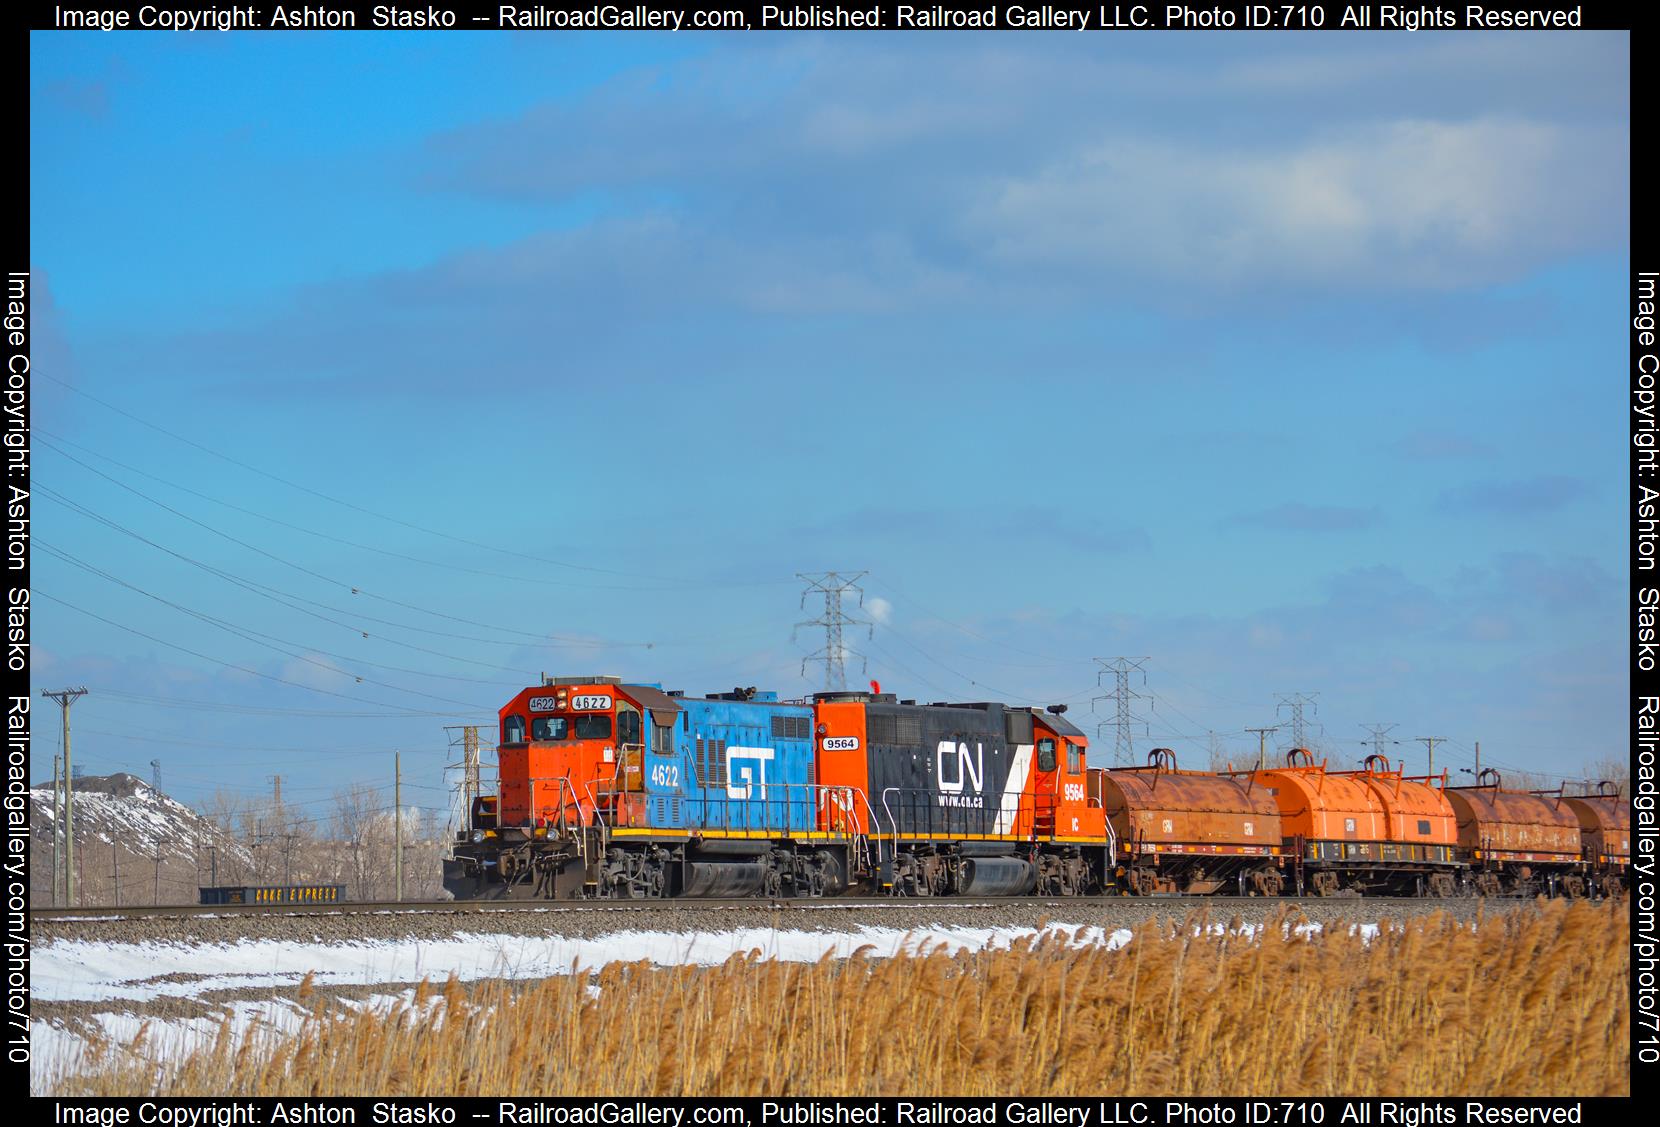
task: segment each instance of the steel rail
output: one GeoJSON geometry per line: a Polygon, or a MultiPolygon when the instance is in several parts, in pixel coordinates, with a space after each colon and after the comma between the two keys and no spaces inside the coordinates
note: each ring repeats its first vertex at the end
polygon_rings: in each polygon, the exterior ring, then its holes
{"type": "Polygon", "coordinates": [[[940,908],[955,909],[1023,906],[1048,909],[1091,906],[1245,904],[1279,905],[1450,904],[1468,898],[1386,897],[1271,897],[1226,895],[1154,895],[1147,896],[1007,897],[971,897],[691,898],[596,900],[504,900],[396,902],[339,902],[331,904],[147,905],[31,909],[30,918],[44,922],[99,923],[151,918],[202,918],[260,916],[421,915],[425,914],[558,913],[719,910],[756,911],[815,911],[940,908]]]}

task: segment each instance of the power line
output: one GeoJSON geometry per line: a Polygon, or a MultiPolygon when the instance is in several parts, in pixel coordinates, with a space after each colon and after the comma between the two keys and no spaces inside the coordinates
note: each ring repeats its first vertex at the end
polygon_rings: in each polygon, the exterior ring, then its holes
{"type": "MultiPolygon", "coordinates": [[[[56,377],[40,371],[38,375],[131,420],[221,460],[268,479],[355,512],[425,534],[468,546],[553,566],[579,571],[628,578],[640,578],[669,583],[684,582],[675,578],[585,565],[499,547],[423,526],[378,512],[287,479],[222,453],[116,406],[56,377]]],[[[753,586],[768,585],[778,581],[751,581],[746,583],[712,584],[707,586],[753,586]]]]}
{"type": "MultiPolygon", "coordinates": [[[[205,621],[221,623],[226,621],[192,610],[123,580],[37,537],[35,543],[52,556],[106,580],[144,595],[205,621]]],[[[484,679],[447,672],[431,672],[375,662],[363,657],[342,655],[311,646],[304,646],[315,652],[371,667],[422,676],[494,686],[503,684],[502,678],[484,679]]],[[[475,661],[378,635],[374,635],[373,640],[456,661],[529,677],[528,671],[475,661]]],[[[371,640],[371,635],[352,626],[293,606],[278,599],[273,599],[279,605],[344,627],[365,640],[371,640]]],[[[251,634],[274,641],[285,640],[243,627],[251,634]]],[[[290,645],[302,645],[296,642],[284,642],[290,645]]]]}
{"type": "Polygon", "coordinates": [[[295,709],[148,695],[101,687],[100,697],[111,697],[147,706],[189,711],[216,712],[244,715],[305,717],[335,719],[382,719],[411,715],[450,715],[446,713],[416,711],[412,712],[361,712],[326,709],[295,709]]]}
{"type": "MultiPolygon", "coordinates": [[[[140,498],[203,530],[275,562],[332,586],[347,589],[353,594],[418,611],[424,610],[414,604],[376,594],[359,585],[330,576],[276,554],[197,519],[91,467],[85,468],[140,498]]],[[[227,578],[232,574],[201,562],[168,548],[117,522],[103,516],[54,490],[37,484],[34,488],[36,492],[104,525],[196,566],[227,578]]],[[[371,618],[358,614],[367,621],[377,621],[413,631],[448,637],[501,644],[498,640],[478,638],[466,635],[458,635],[371,618]]],[[[560,643],[572,645],[608,645],[650,648],[651,643],[629,642],[559,638],[560,643]]],[[[436,567],[450,567],[372,548],[371,550],[413,562],[426,563],[436,567]]],[[[541,641],[559,636],[535,634],[485,625],[489,629],[501,629],[506,632],[521,633],[541,641]]],[[[490,577],[512,579],[516,577],[458,567],[454,569],[490,577]]],[[[291,597],[341,613],[358,613],[344,611],[295,596],[291,597]]],[[[243,580],[265,590],[283,593],[278,588],[243,580]]],[[[470,624],[481,625],[462,619],[470,624]]],[[[74,458],[64,455],[82,465],[74,458]]]]}
{"type": "MultiPolygon", "coordinates": [[[[187,607],[135,585],[37,540],[48,552],[107,580],[151,599],[198,620],[226,631],[245,640],[338,675],[354,677],[358,683],[367,683],[442,703],[448,703],[483,710],[484,706],[448,698],[364,676],[321,662],[305,653],[282,647],[289,646],[350,662],[359,660],[262,633],[187,607]]],[[[430,676],[442,676],[442,674],[419,674],[430,676]]],[[[365,666],[376,664],[364,661],[365,666]]]]}
{"type": "MultiPolygon", "coordinates": [[[[1056,666],[1077,666],[1083,664],[1083,659],[1074,660],[1056,659],[1052,655],[1024,649],[979,633],[930,609],[900,590],[889,581],[872,578],[868,581],[893,593],[906,603],[922,611],[924,615],[952,628],[969,637],[992,644],[1000,649],[1047,659],[1045,664],[1056,666]]],[[[989,664],[1010,664],[992,662],[989,664]]]]}
{"type": "Polygon", "coordinates": [[[118,622],[45,592],[36,591],[37,596],[70,609],[123,631],[200,659],[267,680],[324,695],[396,710],[407,715],[446,716],[455,714],[421,710],[341,693],[294,681],[250,667],[218,659],[118,622]]]}

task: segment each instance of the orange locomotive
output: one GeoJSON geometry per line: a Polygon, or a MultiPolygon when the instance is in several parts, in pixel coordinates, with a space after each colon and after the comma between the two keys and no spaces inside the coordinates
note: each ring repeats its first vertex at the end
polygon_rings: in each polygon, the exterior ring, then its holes
{"type": "Polygon", "coordinates": [[[694,697],[615,677],[552,677],[515,695],[501,710],[498,793],[479,795],[445,866],[445,886],[458,898],[536,898],[714,896],[831,896],[852,892],[913,896],[1238,894],[1611,895],[1623,890],[1629,865],[1629,812],[1615,792],[1524,794],[1504,790],[1490,771],[1474,787],[1449,788],[1445,777],[1409,777],[1376,755],[1355,771],[1334,771],[1297,748],[1282,766],[1218,773],[1180,770],[1170,749],[1155,749],[1144,768],[1089,767],[1088,740],[1056,704],[1046,710],[991,702],[925,704],[877,691],[823,693],[794,702],[752,688],[694,697]]]}

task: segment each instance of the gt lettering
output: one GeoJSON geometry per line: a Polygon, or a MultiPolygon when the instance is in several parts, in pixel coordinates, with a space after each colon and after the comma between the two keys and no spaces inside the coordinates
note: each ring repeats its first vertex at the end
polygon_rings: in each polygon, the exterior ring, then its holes
{"type": "Polygon", "coordinates": [[[730,746],[727,749],[727,770],[728,778],[726,790],[729,798],[739,800],[748,800],[755,790],[759,790],[758,798],[764,800],[766,796],[766,763],[774,759],[774,749],[730,746]],[[753,765],[743,765],[751,761],[753,765]]]}

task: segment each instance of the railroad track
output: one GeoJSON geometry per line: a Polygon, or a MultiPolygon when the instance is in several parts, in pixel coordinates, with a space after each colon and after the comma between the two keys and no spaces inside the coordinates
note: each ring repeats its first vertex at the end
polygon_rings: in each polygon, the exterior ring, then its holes
{"type": "Polygon", "coordinates": [[[843,897],[823,899],[771,898],[718,898],[643,900],[565,901],[468,901],[340,902],[329,904],[149,905],[32,909],[30,915],[36,920],[93,923],[149,918],[233,917],[449,914],[464,916],[498,913],[569,913],[716,910],[791,912],[937,908],[955,911],[992,907],[1022,906],[1055,910],[1096,905],[1159,904],[1188,907],[1241,904],[1330,905],[1339,903],[1388,905],[1405,903],[1427,905],[1435,902],[1417,897],[1283,897],[1271,898],[1213,895],[1195,896],[1165,895],[1141,897],[1099,896],[1044,898],[1022,896],[949,898],[843,897]]]}

